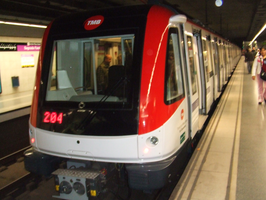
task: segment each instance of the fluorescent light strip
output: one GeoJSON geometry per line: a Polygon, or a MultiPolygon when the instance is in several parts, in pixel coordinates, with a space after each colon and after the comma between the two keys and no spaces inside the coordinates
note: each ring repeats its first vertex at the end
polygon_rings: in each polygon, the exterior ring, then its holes
{"type": "Polygon", "coordinates": [[[14,25],[19,26],[33,27],[36,28],[46,28],[48,27],[44,25],[40,25],[32,24],[22,23],[12,22],[0,21],[0,24],[14,25]]]}
{"type": "Polygon", "coordinates": [[[264,24],[264,26],[262,28],[253,39],[249,44],[250,46],[258,36],[263,32],[266,27],[266,24],[264,24]]]}

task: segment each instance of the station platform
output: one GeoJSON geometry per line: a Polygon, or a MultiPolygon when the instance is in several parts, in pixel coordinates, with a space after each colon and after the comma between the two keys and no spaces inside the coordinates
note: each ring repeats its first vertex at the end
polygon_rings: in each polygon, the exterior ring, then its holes
{"type": "MultiPolygon", "coordinates": [[[[29,140],[28,131],[29,126],[28,124],[31,107],[31,104],[33,92],[32,90],[30,91],[19,92],[12,94],[1,94],[0,97],[0,142],[0,161],[5,157],[23,149],[29,146],[29,140]]],[[[1,161],[0,166],[1,168],[1,161]]]]}
{"type": "Polygon", "coordinates": [[[266,144],[266,126],[265,119],[266,107],[265,103],[258,105],[257,94],[257,82],[252,80],[245,66],[244,57],[241,57],[233,75],[224,92],[217,107],[204,132],[187,166],[178,183],[170,196],[170,200],[252,200],[264,200],[266,196],[265,184],[266,180],[266,152],[265,148],[266,144]]]}
{"type": "Polygon", "coordinates": [[[16,93],[7,95],[0,95],[0,114],[12,111],[26,107],[30,107],[31,105],[32,100],[33,90],[28,91],[20,92],[16,93]]]}

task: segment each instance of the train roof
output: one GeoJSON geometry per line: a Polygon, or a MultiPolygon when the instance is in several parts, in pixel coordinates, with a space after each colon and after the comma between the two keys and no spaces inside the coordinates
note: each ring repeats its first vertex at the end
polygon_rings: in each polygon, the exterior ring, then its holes
{"type": "MultiPolygon", "coordinates": [[[[125,29],[145,28],[146,23],[148,14],[150,10],[154,5],[137,5],[135,6],[130,6],[110,8],[100,9],[89,11],[80,12],[66,15],[60,17],[55,19],[51,24],[50,34],[55,35],[59,35],[80,33],[84,32],[84,24],[86,20],[92,17],[97,16],[101,16],[104,18],[104,22],[96,29],[90,32],[93,36],[93,32],[97,32],[99,34],[103,33],[107,31],[111,33],[113,29],[114,30],[121,29],[127,30],[125,29]]],[[[165,5],[156,5],[160,7],[165,10],[165,5]]],[[[173,10],[173,16],[175,13],[173,10]]]]}
{"type": "Polygon", "coordinates": [[[80,12],[64,15],[56,19],[55,21],[61,21],[59,22],[68,21],[77,21],[81,18],[95,15],[99,15],[99,14],[103,15],[107,17],[114,17],[128,16],[145,15],[149,12],[149,9],[153,6],[151,5],[137,5],[135,6],[128,6],[109,8],[105,8],[97,9],[89,11],[80,12]]]}
{"type": "Polygon", "coordinates": [[[104,22],[96,31],[105,31],[120,28],[139,27],[142,21],[146,22],[146,18],[149,11],[152,5],[140,5],[142,6],[119,7],[113,8],[99,9],[91,11],[87,11],[81,12],[65,15],[55,19],[51,24],[52,24],[50,32],[52,34],[64,34],[76,32],[84,32],[84,22],[91,17],[96,16],[104,16],[104,22]]]}
{"type": "MultiPolygon", "coordinates": [[[[51,33],[55,35],[60,34],[64,34],[76,32],[77,33],[84,32],[84,22],[89,18],[93,16],[97,16],[99,15],[104,17],[105,22],[96,30],[97,32],[102,31],[110,31],[115,29],[119,29],[123,28],[124,29],[131,28],[144,27],[146,23],[147,16],[152,6],[156,4],[147,4],[145,5],[125,6],[121,7],[107,8],[96,9],[96,10],[74,13],[62,16],[54,20],[52,23],[51,33]]],[[[192,18],[181,11],[175,9],[167,5],[156,5],[170,10],[175,14],[184,14],[188,17],[188,22],[193,24],[215,35],[220,38],[227,40],[214,31],[205,26],[199,21],[192,18]]]]}

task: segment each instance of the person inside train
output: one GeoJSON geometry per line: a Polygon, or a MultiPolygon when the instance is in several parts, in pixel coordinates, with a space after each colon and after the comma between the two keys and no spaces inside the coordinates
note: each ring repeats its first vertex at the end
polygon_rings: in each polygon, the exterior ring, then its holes
{"type": "Polygon", "coordinates": [[[257,52],[255,47],[252,47],[252,51],[251,51],[255,59],[257,52]]]}
{"type": "Polygon", "coordinates": [[[266,48],[265,46],[260,48],[260,53],[254,60],[254,62],[252,68],[252,78],[253,80],[257,79],[258,91],[258,104],[261,104],[263,101],[264,100],[266,104],[266,81],[262,80],[260,77],[260,73],[264,62],[266,62],[266,48]]]}
{"type": "Polygon", "coordinates": [[[122,65],[122,55],[120,53],[117,57],[118,65],[122,65]]]}
{"type": "Polygon", "coordinates": [[[108,73],[110,65],[112,59],[111,55],[107,54],[106,54],[103,61],[98,67],[96,72],[97,78],[97,89],[99,94],[104,93],[108,85],[108,73]]]}
{"type": "Polygon", "coordinates": [[[254,56],[252,52],[251,53],[251,49],[250,46],[245,54],[245,61],[247,64],[248,73],[251,73],[251,68],[253,64],[254,58],[254,56]]]}

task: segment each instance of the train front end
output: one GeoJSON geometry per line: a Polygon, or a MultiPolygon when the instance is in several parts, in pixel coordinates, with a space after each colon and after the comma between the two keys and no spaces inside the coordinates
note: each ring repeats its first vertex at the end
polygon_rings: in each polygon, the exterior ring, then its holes
{"type": "MultiPolygon", "coordinates": [[[[30,122],[30,142],[35,152],[67,160],[67,167],[53,172],[56,178],[56,188],[60,193],[60,198],[73,199],[86,199],[88,195],[97,196],[101,190],[101,185],[108,175],[117,169],[127,173],[130,187],[145,190],[162,188],[166,183],[170,173],[170,167],[178,155],[176,153],[188,139],[187,134],[186,117],[187,113],[184,86],[171,87],[171,68],[167,68],[172,53],[179,54],[173,47],[173,40],[169,41],[169,35],[173,38],[169,26],[169,20],[175,13],[163,7],[150,5],[127,8],[112,9],[81,13],[62,17],[53,21],[47,29],[44,36],[39,59],[30,122]]],[[[179,82],[183,80],[181,70],[174,78],[179,82]]],[[[178,31],[171,31],[177,34],[175,41],[179,39],[178,31]]]]}

